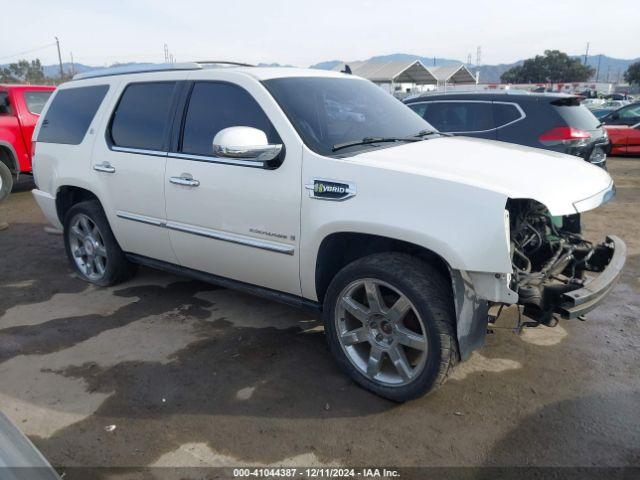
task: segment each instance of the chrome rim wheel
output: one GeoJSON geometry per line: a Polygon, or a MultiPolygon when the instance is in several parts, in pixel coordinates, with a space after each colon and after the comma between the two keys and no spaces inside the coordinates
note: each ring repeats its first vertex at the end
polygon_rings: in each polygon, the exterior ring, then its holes
{"type": "Polygon", "coordinates": [[[427,329],[418,311],[406,295],[387,283],[376,279],[367,278],[353,281],[340,292],[335,309],[334,323],[339,343],[350,362],[368,379],[382,385],[395,387],[408,384],[418,376],[425,368],[428,351],[427,329]]]}
{"type": "Polygon", "coordinates": [[[70,223],[69,236],[69,243],[72,256],[77,267],[87,278],[94,281],[99,280],[104,276],[107,266],[108,259],[103,237],[97,225],[91,218],[84,214],[77,214],[72,219],[70,223]]]}

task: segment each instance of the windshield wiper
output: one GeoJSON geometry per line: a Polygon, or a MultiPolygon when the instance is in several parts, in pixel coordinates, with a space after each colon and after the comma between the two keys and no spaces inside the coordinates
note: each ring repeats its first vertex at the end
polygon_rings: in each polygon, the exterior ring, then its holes
{"type": "Polygon", "coordinates": [[[371,144],[389,142],[408,142],[417,141],[420,139],[416,137],[366,137],[360,140],[357,140],[336,144],[331,147],[333,152],[346,148],[354,146],[371,144]]]}
{"type": "Polygon", "coordinates": [[[453,135],[433,130],[422,130],[417,133],[414,137],[422,138],[427,136],[434,135],[451,136],[453,135]]]}

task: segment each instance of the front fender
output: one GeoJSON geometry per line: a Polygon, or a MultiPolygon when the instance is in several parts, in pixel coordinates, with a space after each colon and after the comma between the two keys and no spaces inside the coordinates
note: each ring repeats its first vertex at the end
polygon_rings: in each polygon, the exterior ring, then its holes
{"type": "Polygon", "coordinates": [[[301,259],[301,280],[303,295],[308,298],[315,298],[315,271],[318,252],[323,239],[334,233],[351,232],[377,235],[410,243],[427,249],[439,255],[455,270],[509,274],[512,270],[510,257],[508,232],[505,227],[505,208],[507,197],[499,192],[450,180],[373,167],[352,161],[305,157],[303,183],[313,183],[314,178],[327,178],[356,185],[357,195],[340,202],[328,201],[303,194],[302,200],[301,259]],[[315,171],[323,171],[321,176],[315,171]]]}

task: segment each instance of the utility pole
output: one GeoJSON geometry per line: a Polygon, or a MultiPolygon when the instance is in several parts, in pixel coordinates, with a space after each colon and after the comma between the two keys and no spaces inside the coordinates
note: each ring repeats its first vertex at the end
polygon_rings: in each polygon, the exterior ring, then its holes
{"type": "Polygon", "coordinates": [[[56,41],[58,56],[59,60],[60,78],[62,80],[64,76],[64,75],[61,56],[60,45],[58,37],[54,37],[56,41]]]}
{"type": "Polygon", "coordinates": [[[589,50],[589,46],[591,45],[587,41],[586,48],[584,59],[584,65],[588,64],[587,63],[587,61],[589,50]]]}
{"type": "Polygon", "coordinates": [[[596,83],[598,82],[599,78],[600,65],[601,65],[602,54],[601,53],[598,57],[598,61],[596,73],[596,83]]]}
{"type": "Polygon", "coordinates": [[[74,76],[75,74],[75,67],[74,63],[73,54],[74,53],[70,52],[71,70],[71,75],[74,76]]]}
{"type": "Polygon", "coordinates": [[[169,62],[169,55],[168,46],[165,42],[164,47],[164,62],[167,63],[169,62]]]}

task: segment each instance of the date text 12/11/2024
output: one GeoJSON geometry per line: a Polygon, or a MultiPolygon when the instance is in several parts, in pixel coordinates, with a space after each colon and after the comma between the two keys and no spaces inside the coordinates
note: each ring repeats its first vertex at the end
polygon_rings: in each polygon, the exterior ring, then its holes
{"type": "Polygon", "coordinates": [[[266,478],[280,477],[289,478],[372,478],[400,478],[399,470],[382,468],[362,468],[358,469],[350,468],[321,468],[316,467],[312,468],[249,468],[233,469],[233,478],[251,477],[266,478]]]}

